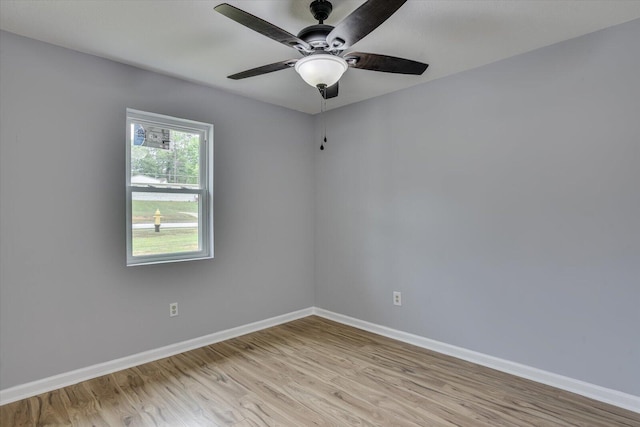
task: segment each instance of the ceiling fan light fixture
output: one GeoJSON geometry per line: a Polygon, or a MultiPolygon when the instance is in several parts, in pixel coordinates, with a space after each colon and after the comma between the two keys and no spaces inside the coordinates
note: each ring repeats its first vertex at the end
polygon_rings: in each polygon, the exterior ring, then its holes
{"type": "Polygon", "coordinates": [[[297,61],[294,68],[298,72],[305,82],[314,87],[321,85],[332,86],[338,82],[348,67],[347,62],[342,58],[334,55],[326,54],[315,54],[303,58],[297,61]]]}

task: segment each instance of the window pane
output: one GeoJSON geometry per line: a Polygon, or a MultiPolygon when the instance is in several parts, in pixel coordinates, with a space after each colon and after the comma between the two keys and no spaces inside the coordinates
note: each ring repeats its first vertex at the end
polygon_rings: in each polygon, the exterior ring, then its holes
{"type": "Polygon", "coordinates": [[[127,265],[141,265],[213,258],[213,125],[174,117],[134,110],[127,107],[126,174],[127,208],[127,265]]]}
{"type": "Polygon", "coordinates": [[[131,123],[131,185],[142,184],[158,186],[198,188],[200,184],[200,135],[196,133],[191,133],[173,130],[165,127],[136,123],[131,123]]]}
{"type": "Polygon", "coordinates": [[[201,250],[201,243],[199,239],[199,229],[200,203],[198,194],[153,193],[143,192],[132,192],[132,256],[156,255],[185,252],[192,252],[201,250]]]}

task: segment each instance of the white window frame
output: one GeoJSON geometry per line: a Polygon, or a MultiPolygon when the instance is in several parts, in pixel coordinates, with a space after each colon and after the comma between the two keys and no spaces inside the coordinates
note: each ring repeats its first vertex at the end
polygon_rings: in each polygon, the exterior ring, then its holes
{"type": "Polygon", "coordinates": [[[214,257],[214,239],[213,214],[214,210],[213,183],[214,148],[213,141],[213,125],[205,123],[126,108],[126,222],[127,266],[154,264],[205,259],[210,259],[214,257]],[[197,251],[137,256],[133,256],[132,238],[132,196],[133,192],[154,193],[174,193],[198,195],[199,199],[198,229],[200,246],[201,250],[197,251]],[[201,140],[199,157],[200,161],[199,169],[200,173],[199,188],[173,187],[167,188],[131,183],[131,145],[132,137],[131,133],[132,123],[138,123],[201,135],[201,140]]]}

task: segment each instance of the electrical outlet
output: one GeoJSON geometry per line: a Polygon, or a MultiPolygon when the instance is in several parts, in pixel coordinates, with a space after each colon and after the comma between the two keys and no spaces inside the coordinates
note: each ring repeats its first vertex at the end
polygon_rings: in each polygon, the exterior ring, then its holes
{"type": "Polygon", "coordinates": [[[176,302],[169,304],[170,313],[170,317],[173,317],[178,315],[178,303],[176,302]]]}
{"type": "Polygon", "coordinates": [[[394,291],[393,294],[393,304],[399,306],[403,305],[402,304],[402,297],[401,292],[397,291],[394,291]]]}

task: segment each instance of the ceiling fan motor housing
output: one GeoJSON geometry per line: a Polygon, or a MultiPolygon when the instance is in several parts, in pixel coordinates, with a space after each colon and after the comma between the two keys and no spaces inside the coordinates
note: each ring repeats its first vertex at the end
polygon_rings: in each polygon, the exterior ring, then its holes
{"type": "Polygon", "coordinates": [[[319,49],[323,49],[328,46],[327,39],[328,34],[332,31],[334,27],[329,25],[321,24],[317,24],[306,27],[299,32],[297,36],[299,39],[303,40],[314,48],[319,49]]]}
{"type": "Polygon", "coordinates": [[[332,6],[331,2],[323,0],[314,0],[310,5],[310,10],[316,20],[317,20],[322,24],[324,20],[328,18],[332,11],[332,6]]]}

